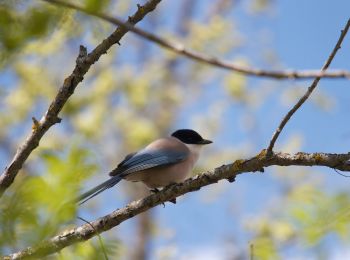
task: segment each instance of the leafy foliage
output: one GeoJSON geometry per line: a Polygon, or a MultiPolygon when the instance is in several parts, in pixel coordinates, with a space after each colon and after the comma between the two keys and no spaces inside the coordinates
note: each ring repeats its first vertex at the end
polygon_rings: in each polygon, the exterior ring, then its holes
{"type": "Polygon", "coordinates": [[[13,194],[8,194],[3,198],[4,202],[1,205],[0,224],[2,235],[0,239],[0,246],[3,254],[8,250],[12,251],[19,247],[23,247],[37,243],[55,234],[63,227],[74,220],[76,216],[76,207],[70,203],[66,204],[79,193],[81,182],[87,179],[92,173],[96,171],[96,165],[88,160],[88,153],[86,149],[73,146],[69,149],[60,155],[56,153],[48,152],[42,152],[42,157],[43,169],[40,170],[46,174],[40,174],[39,171],[34,171],[30,174],[23,176],[16,182],[13,194]]]}

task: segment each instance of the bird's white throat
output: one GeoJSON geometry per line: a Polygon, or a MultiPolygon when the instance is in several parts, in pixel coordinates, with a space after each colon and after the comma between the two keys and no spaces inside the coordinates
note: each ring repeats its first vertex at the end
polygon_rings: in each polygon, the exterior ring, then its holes
{"type": "Polygon", "coordinates": [[[202,145],[190,144],[185,144],[188,148],[190,150],[192,157],[193,155],[194,163],[196,163],[198,159],[203,146],[202,145]]]}

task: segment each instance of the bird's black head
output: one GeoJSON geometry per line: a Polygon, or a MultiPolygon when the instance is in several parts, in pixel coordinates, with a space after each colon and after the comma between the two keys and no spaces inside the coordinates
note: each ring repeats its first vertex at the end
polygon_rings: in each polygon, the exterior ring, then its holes
{"type": "Polygon", "coordinates": [[[178,139],[184,143],[187,144],[194,144],[203,145],[212,143],[212,141],[204,139],[195,131],[190,129],[181,129],[176,131],[170,135],[178,139]]]}

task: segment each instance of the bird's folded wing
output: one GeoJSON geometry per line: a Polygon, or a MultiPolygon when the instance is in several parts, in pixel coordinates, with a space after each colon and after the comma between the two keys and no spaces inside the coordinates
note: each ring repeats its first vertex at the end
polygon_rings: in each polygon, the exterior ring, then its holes
{"type": "Polygon", "coordinates": [[[118,166],[118,167],[109,174],[110,176],[121,175],[125,176],[131,173],[157,167],[163,166],[180,162],[186,159],[189,153],[184,151],[177,152],[166,150],[148,151],[150,150],[141,150],[140,152],[133,154],[127,156],[118,166]]]}

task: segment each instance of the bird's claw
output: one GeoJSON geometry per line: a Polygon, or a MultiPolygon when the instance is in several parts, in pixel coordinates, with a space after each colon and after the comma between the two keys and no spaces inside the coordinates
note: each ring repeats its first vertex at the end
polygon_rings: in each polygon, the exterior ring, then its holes
{"type": "Polygon", "coordinates": [[[176,198],[172,198],[174,199],[171,199],[168,201],[174,204],[176,204],[176,198]]]}
{"type": "Polygon", "coordinates": [[[155,194],[159,192],[160,190],[156,188],[154,188],[150,190],[150,192],[155,194]]]}
{"type": "MultiPolygon", "coordinates": [[[[160,192],[160,190],[156,188],[154,188],[149,191],[154,194],[155,194],[159,192],[160,192]]],[[[174,199],[171,199],[168,201],[174,204],[176,204],[176,198],[172,198],[174,199]]],[[[166,188],[175,184],[177,183],[173,183],[173,184],[168,185],[166,188]]],[[[165,203],[164,202],[162,203],[163,207],[165,207],[165,203]]]]}

